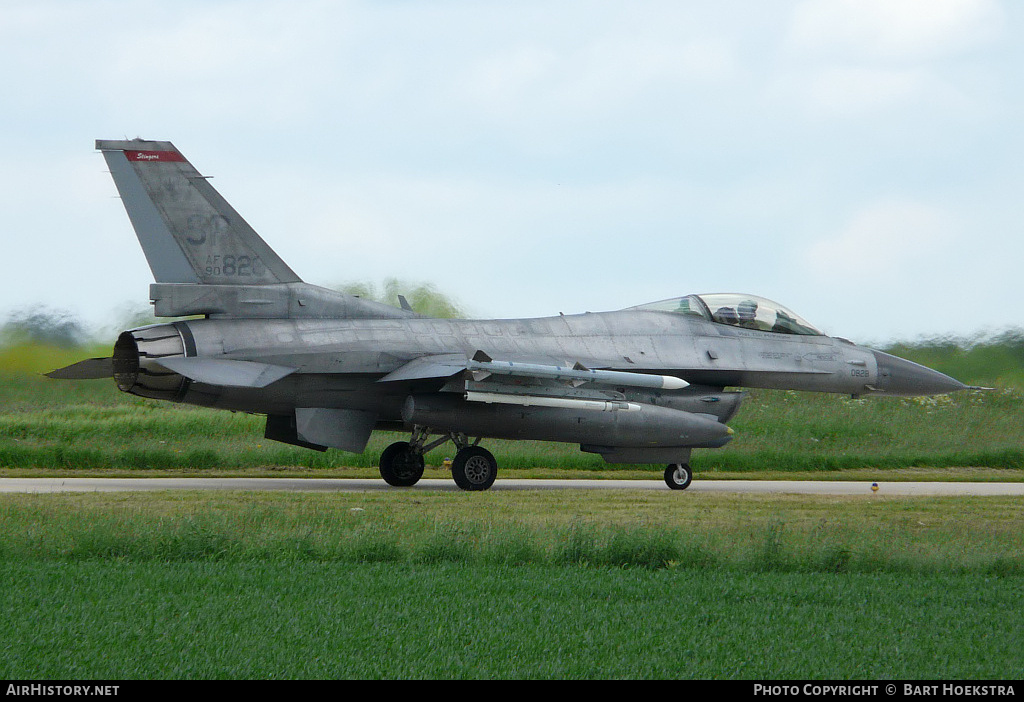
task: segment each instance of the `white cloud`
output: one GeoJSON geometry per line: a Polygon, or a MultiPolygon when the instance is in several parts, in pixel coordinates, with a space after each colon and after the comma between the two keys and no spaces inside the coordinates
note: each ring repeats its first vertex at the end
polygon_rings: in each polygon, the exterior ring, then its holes
{"type": "Polygon", "coordinates": [[[796,8],[788,39],[793,49],[813,55],[840,56],[858,60],[911,60],[932,59],[957,53],[977,47],[1000,35],[1003,21],[1001,9],[993,0],[834,0],[828,2],[808,0],[796,8]]]}
{"type": "Polygon", "coordinates": [[[990,81],[990,73],[968,67],[972,55],[998,48],[1005,33],[1002,9],[992,0],[809,0],[796,6],[782,44],[778,69],[769,83],[769,92],[776,104],[800,106],[813,119],[849,118],[854,120],[914,115],[913,120],[930,113],[975,114],[984,108],[978,103],[979,81],[990,81]]]}
{"type": "Polygon", "coordinates": [[[713,37],[686,38],[682,37],[665,38],[653,33],[636,32],[604,37],[592,37],[578,44],[570,45],[532,43],[500,48],[467,63],[447,86],[452,100],[464,103],[479,116],[516,130],[543,125],[574,123],[631,114],[641,105],[674,103],[690,89],[730,82],[737,71],[737,58],[729,42],[713,37]]]}
{"type": "Polygon", "coordinates": [[[809,271],[820,279],[833,279],[882,280],[896,273],[905,274],[923,273],[924,266],[947,254],[948,245],[955,240],[958,228],[952,217],[942,209],[916,202],[896,201],[884,201],[867,206],[851,218],[848,223],[832,236],[808,246],[805,256],[805,263],[809,271]]]}
{"type": "Polygon", "coordinates": [[[912,105],[929,95],[933,82],[929,75],[919,70],[892,70],[843,66],[823,68],[806,77],[806,82],[803,86],[806,105],[812,115],[830,117],[860,118],[887,110],[912,105]]]}

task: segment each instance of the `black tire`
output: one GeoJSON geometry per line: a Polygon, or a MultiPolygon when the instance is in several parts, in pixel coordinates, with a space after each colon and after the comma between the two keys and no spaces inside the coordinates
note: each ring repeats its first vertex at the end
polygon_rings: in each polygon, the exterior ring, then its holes
{"type": "Polygon", "coordinates": [[[664,475],[665,481],[669,488],[676,490],[684,490],[691,485],[692,477],[692,470],[688,464],[684,463],[678,464],[669,464],[666,469],[664,475]]]}
{"type": "Polygon", "coordinates": [[[384,481],[390,485],[397,487],[409,487],[415,485],[422,477],[424,470],[424,459],[422,455],[413,450],[408,442],[397,442],[388,446],[381,454],[379,470],[384,481]]]}
{"type": "Polygon", "coordinates": [[[480,491],[489,489],[494,483],[497,472],[497,461],[490,452],[480,446],[469,446],[458,451],[452,463],[452,475],[455,482],[461,489],[471,491],[480,491]]]}

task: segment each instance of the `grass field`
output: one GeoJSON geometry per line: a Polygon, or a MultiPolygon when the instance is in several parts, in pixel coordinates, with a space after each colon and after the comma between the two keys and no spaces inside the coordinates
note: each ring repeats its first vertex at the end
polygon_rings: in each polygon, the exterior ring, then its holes
{"type": "MultiPolygon", "coordinates": [[[[15,347],[0,351],[0,470],[105,470],[246,471],[285,467],[358,474],[346,469],[364,469],[363,474],[374,475],[381,449],[399,437],[377,432],[364,455],[333,451],[319,453],[263,440],[263,418],[145,400],[119,393],[110,381],[59,382],[44,378],[39,373],[102,350],[62,350],[43,347],[15,347]]],[[[1024,392],[1013,384],[986,391],[972,391],[934,398],[886,398],[855,400],[842,396],[780,391],[753,391],[731,424],[737,435],[723,450],[695,451],[693,463],[698,476],[763,475],[795,477],[871,469],[880,477],[892,479],[896,470],[930,468],[932,477],[961,476],[954,468],[988,469],[981,479],[1024,479],[1024,392]]],[[[623,470],[658,477],[659,466],[610,466],[594,455],[581,453],[575,445],[534,442],[487,441],[503,471],[520,470],[549,475],[578,470],[609,476],[623,470]]],[[[450,443],[426,456],[428,465],[439,466],[451,453],[450,443]]],[[[1016,378],[1012,371],[1006,371],[999,378],[1016,378]]],[[[979,372],[982,379],[994,371],[979,372]]]]}
{"type": "Polygon", "coordinates": [[[1018,678],[1022,666],[1019,609],[1020,584],[968,575],[909,580],[900,576],[773,573],[741,577],[726,573],[501,567],[483,569],[457,564],[414,565],[309,563],[92,562],[0,564],[5,611],[31,607],[36,616],[7,619],[0,625],[5,646],[0,673],[6,679],[462,679],[852,679],[1005,680],[1018,678]]]}
{"type": "Polygon", "coordinates": [[[180,494],[5,495],[0,503],[2,601],[0,676],[7,678],[627,678],[1002,679],[1017,677],[1024,662],[1020,598],[1024,591],[1024,517],[1016,501],[1002,498],[812,498],[654,493],[538,493],[180,494]]]}
{"type": "MultiPolygon", "coordinates": [[[[868,468],[887,470],[917,467],[944,468],[972,467],[1008,470],[1007,479],[1016,479],[1024,465],[1024,395],[1014,390],[962,394],[928,402],[901,399],[851,400],[843,397],[764,391],[754,392],[731,424],[737,435],[723,450],[695,452],[693,462],[698,474],[778,472],[800,473],[868,468]]],[[[261,417],[157,403],[124,396],[106,384],[80,383],[68,393],[30,377],[7,381],[0,393],[7,409],[0,417],[0,468],[231,470],[288,466],[321,469],[376,466],[381,450],[398,436],[377,432],[364,455],[333,451],[318,453],[264,440],[261,417]],[[50,393],[57,396],[39,403],[38,395],[50,393]]],[[[534,442],[487,441],[503,469],[542,469],[610,472],[622,469],[661,472],[659,467],[609,466],[596,456],[581,453],[575,445],[534,442]]],[[[427,455],[427,465],[439,466],[452,452],[450,444],[427,455]]]]}
{"type": "MultiPolygon", "coordinates": [[[[1014,498],[813,497],[679,493],[664,491],[307,494],[149,493],[0,496],[0,604],[0,676],[7,679],[290,678],[496,678],[1017,679],[1024,668],[1024,511],[1014,498]]],[[[696,477],[902,478],[1024,480],[1024,402],[1012,344],[1003,344],[972,377],[963,367],[943,369],[970,383],[997,384],[997,390],[923,400],[869,400],[780,392],[754,392],[733,422],[737,437],[726,449],[695,454],[696,477]]],[[[60,384],[37,374],[96,353],[21,346],[0,351],[0,474],[263,473],[297,475],[375,475],[378,453],[394,436],[377,436],[364,456],[306,451],[265,442],[261,418],[144,401],[119,393],[108,380],[60,384]]],[[[567,445],[489,442],[506,474],[660,477],[660,468],[612,467],[567,445]]],[[[969,352],[936,357],[943,363],[964,363],[969,352]]],[[[427,461],[437,466],[446,455],[438,450],[427,461]]]]}

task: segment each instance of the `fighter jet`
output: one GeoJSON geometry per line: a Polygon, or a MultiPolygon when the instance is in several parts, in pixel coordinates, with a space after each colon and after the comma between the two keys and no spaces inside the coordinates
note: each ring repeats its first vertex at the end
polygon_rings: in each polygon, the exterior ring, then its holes
{"type": "Polygon", "coordinates": [[[692,294],[615,311],[520,319],[441,319],[419,316],[403,299],[399,308],[304,283],[170,142],[98,140],[95,147],[102,152],[155,279],[149,291],[156,317],[189,318],[125,331],[117,339],[111,357],[84,361],[48,374],[65,379],[112,377],[120,390],[141,397],[266,415],[265,438],[316,450],[334,448],[361,454],[374,430],[408,431],[410,440],[390,444],[380,456],[380,475],[390,486],[412,486],[423,476],[425,452],[450,440],[458,448],[451,466],[454,482],[464,490],[487,490],[495,480],[498,462],[480,443],[482,438],[521,439],[575,443],[609,463],[661,464],[667,486],[678,491],[691,485],[691,450],[721,447],[733,437],[728,425],[746,394],[733,388],[774,388],[868,396],[941,395],[967,386],[935,370],[822,333],[791,310],[761,297],[742,294],[692,294]]]}

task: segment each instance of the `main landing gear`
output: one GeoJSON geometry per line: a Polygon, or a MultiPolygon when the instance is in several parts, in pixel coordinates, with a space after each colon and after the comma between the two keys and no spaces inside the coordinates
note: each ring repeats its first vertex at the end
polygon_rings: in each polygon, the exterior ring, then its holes
{"type": "Polygon", "coordinates": [[[454,442],[458,450],[452,463],[452,476],[456,484],[463,490],[476,491],[487,490],[493,485],[497,472],[497,461],[491,453],[478,445],[479,439],[471,443],[465,435],[460,433],[448,433],[428,444],[429,428],[416,427],[409,442],[396,442],[387,447],[382,453],[379,466],[381,477],[391,486],[408,487],[417,483],[422,477],[424,469],[424,454],[450,440],[454,442]]]}

